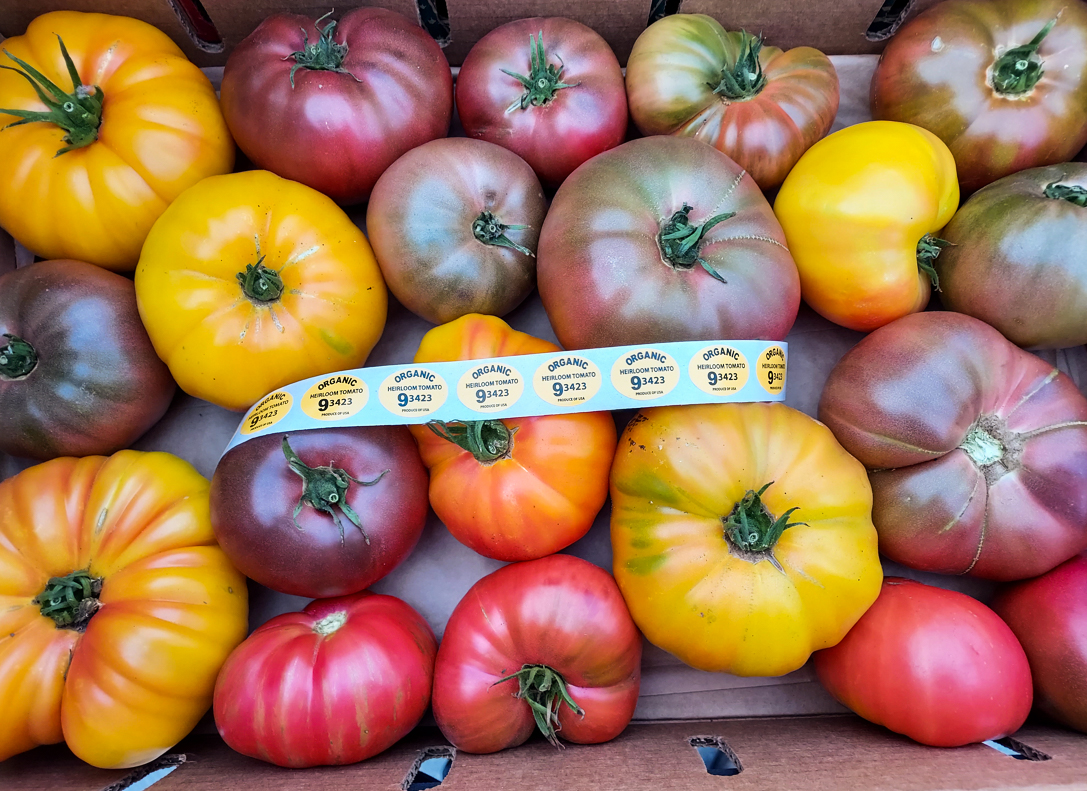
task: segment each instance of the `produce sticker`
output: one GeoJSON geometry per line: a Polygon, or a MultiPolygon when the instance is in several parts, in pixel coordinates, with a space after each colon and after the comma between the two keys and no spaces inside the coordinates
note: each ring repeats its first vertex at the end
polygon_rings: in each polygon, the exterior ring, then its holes
{"type": "Polygon", "coordinates": [[[433,420],[453,422],[551,415],[675,405],[785,400],[788,345],[784,342],[723,340],[646,344],[474,360],[368,367],[326,374],[282,387],[259,401],[246,414],[226,450],[262,434],[305,430],[328,425],[361,426],[420,424],[433,420]]]}

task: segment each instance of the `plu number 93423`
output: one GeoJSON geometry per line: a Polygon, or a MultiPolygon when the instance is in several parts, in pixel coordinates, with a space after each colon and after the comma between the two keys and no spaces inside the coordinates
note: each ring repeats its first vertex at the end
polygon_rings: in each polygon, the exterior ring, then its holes
{"type": "Polygon", "coordinates": [[[509,388],[501,389],[488,390],[481,388],[476,390],[475,394],[476,402],[482,404],[491,399],[506,398],[511,394],[509,388]]]}
{"type": "Polygon", "coordinates": [[[715,371],[709,371],[707,374],[708,383],[710,387],[714,387],[720,383],[725,382],[737,382],[740,376],[734,372],[723,372],[719,373],[715,371]]]}
{"type": "Polygon", "coordinates": [[[560,397],[565,393],[579,391],[584,391],[588,390],[588,385],[584,382],[564,383],[555,381],[552,385],[553,392],[556,397],[560,397]]]}
{"type": "Polygon", "coordinates": [[[400,407],[405,407],[412,403],[423,403],[432,401],[432,394],[427,393],[417,394],[410,394],[401,392],[397,396],[397,402],[400,407]]]}
{"type": "Polygon", "coordinates": [[[351,396],[331,399],[327,398],[322,398],[318,400],[318,412],[322,413],[327,411],[331,408],[352,406],[353,400],[351,396]]]}
{"type": "Polygon", "coordinates": [[[635,375],[630,378],[631,389],[636,392],[647,386],[660,385],[665,385],[665,376],[644,376],[635,375]]]}

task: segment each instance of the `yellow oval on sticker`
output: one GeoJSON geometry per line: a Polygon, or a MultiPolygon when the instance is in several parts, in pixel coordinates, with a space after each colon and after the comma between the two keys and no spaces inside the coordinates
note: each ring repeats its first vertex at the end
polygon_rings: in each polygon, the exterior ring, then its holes
{"type": "Polygon", "coordinates": [[[345,419],[358,413],[366,405],[369,395],[365,382],[358,378],[347,374],[334,374],[323,379],[316,383],[301,397],[300,404],[303,412],[311,418],[321,421],[335,421],[345,419]]]}
{"type": "Polygon", "coordinates": [[[749,379],[749,367],[745,356],[737,349],[728,345],[714,344],[698,351],[691,359],[688,369],[689,376],[699,389],[711,395],[724,396],[734,394],[743,388],[749,379]]]}
{"type": "Polygon", "coordinates": [[[597,394],[602,386],[602,375],[598,366],[586,357],[574,354],[560,354],[546,361],[538,367],[533,377],[533,388],[537,395],[546,402],[556,407],[567,407],[581,405],[597,394]]]}
{"type": "Polygon", "coordinates": [[[519,371],[507,363],[493,362],[475,366],[464,373],[458,384],[458,397],[464,405],[478,412],[492,412],[506,409],[516,402],[524,392],[524,381],[519,371]]]}
{"type": "Polygon", "coordinates": [[[273,426],[285,417],[290,410],[293,400],[289,392],[277,391],[262,399],[250,412],[244,419],[240,430],[242,435],[249,435],[273,426]]]}
{"type": "Polygon", "coordinates": [[[627,397],[637,400],[651,400],[667,394],[677,386],[680,380],[680,367],[672,356],[661,350],[648,347],[627,352],[613,363],[611,373],[611,381],[616,390],[627,397]]]}
{"type": "Polygon", "coordinates": [[[396,371],[384,380],[378,390],[378,401],[391,413],[405,417],[423,417],[432,413],[444,404],[448,395],[448,387],[443,377],[428,368],[413,366],[396,371]]]}
{"type": "Polygon", "coordinates": [[[779,346],[775,345],[770,347],[759,355],[757,366],[757,378],[764,389],[770,394],[775,395],[782,393],[785,384],[786,368],[786,356],[784,350],[779,346]]]}

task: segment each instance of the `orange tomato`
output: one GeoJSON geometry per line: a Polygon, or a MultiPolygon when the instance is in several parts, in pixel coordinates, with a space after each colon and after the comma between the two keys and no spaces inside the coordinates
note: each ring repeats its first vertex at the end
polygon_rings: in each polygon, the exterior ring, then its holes
{"type": "Polygon", "coordinates": [[[126,450],[109,457],[60,458],[28,469],[0,485],[0,702],[0,761],[38,745],[65,741],[78,757],[100,768],[132,767],[155,759],[187,734],[210,707],[216,675],[232,649],[245,637],[247,625],[247,584],[216,544],[209,520],[208,483],[190,464],[166,453],[144,453],[126,450]]]}
{"type": "MultiPolygon", "coordinates": [[[[436,513],[458,540],[484,556],[505,561],[531,560],[553,554],[583,537],[607,498],[609,469],[616,447],[616,432],[610,412],[589,413],[496,420],[481,420],[411,426],[425,464],[430,470],[430,502],[436,513]]],[[[516,331],[498,317],[470,314],[427,332],[414,358],[417,363],[476,359],[560,351],[553,343],[516,331]]]]}

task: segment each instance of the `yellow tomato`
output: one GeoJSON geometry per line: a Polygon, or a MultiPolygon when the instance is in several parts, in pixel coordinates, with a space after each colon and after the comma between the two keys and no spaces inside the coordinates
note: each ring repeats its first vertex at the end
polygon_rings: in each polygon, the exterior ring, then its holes
{"type": "Polygon", "coordinates": [[[208,178],[182,194],[154,225],[143,248],[135,279],[138,308],[152,343],[183,391],[232,410],[244,410],[272,390],[299,379],[362,365],[381,334],[386,320],[387,291],[373,253],[363,233],[331,199],[308,187],[260,170],[208,178]]]}
{"type": "Polygon", "coordinates": [[[98,767],[132,767],[158,757],[187,734],[210,707],[217,673],[231,651],[245,638],[247,623],[247,584],[216,544],[209,517],[208,482],[189,464],[169,454],[122,451],[111,457],[61,458],[28,469],[0,485],[0,702],[0,760],[38,745],[65,741],[78,757],[98,767]]]}
{"type": "Polygon", "coordinates": [[[948,223],[958,207],[959,190],[954,159],[945,143],[925,129],[902,122],[874,121],[845,128],[815,144],[799,160],[780,189],[774,208],[799,271],[803,299],[815,310],[833,322],[855,330],[870,331],[903,316],[924,309],[937,278],[932,263],[944,243],[934,235],[948,223]]]}
{"type": "Polygon", "coordinates": [[[696,668],[745,676],[776,676],[801,668],[813,651],[836,645],[879,595],[882,573],[871,515],[872,496],[865,468],[844,450],[824,425],[782,404],[727,404],[645,409],[630,422],[620,440],[611,474],[613,571],[636,623],[650,641],[696,668]]]}
{"type": "Polygon", "coordinates": [[[235,149],[210,81],[166,35],[152,26],[128,17],[57,10],[32,20],[25,34],[0,42],[0,64],[17,70],[0,70],[0,173],[5,174],[0,194],[0,226],[42,258],[75,258],[118,271],[132,271],[151,225],[182,191],[208,176],[229,172],[233,168],[235,149]],[[56,107],[50,111],[26,75],[32,76],[56,107]]]}

